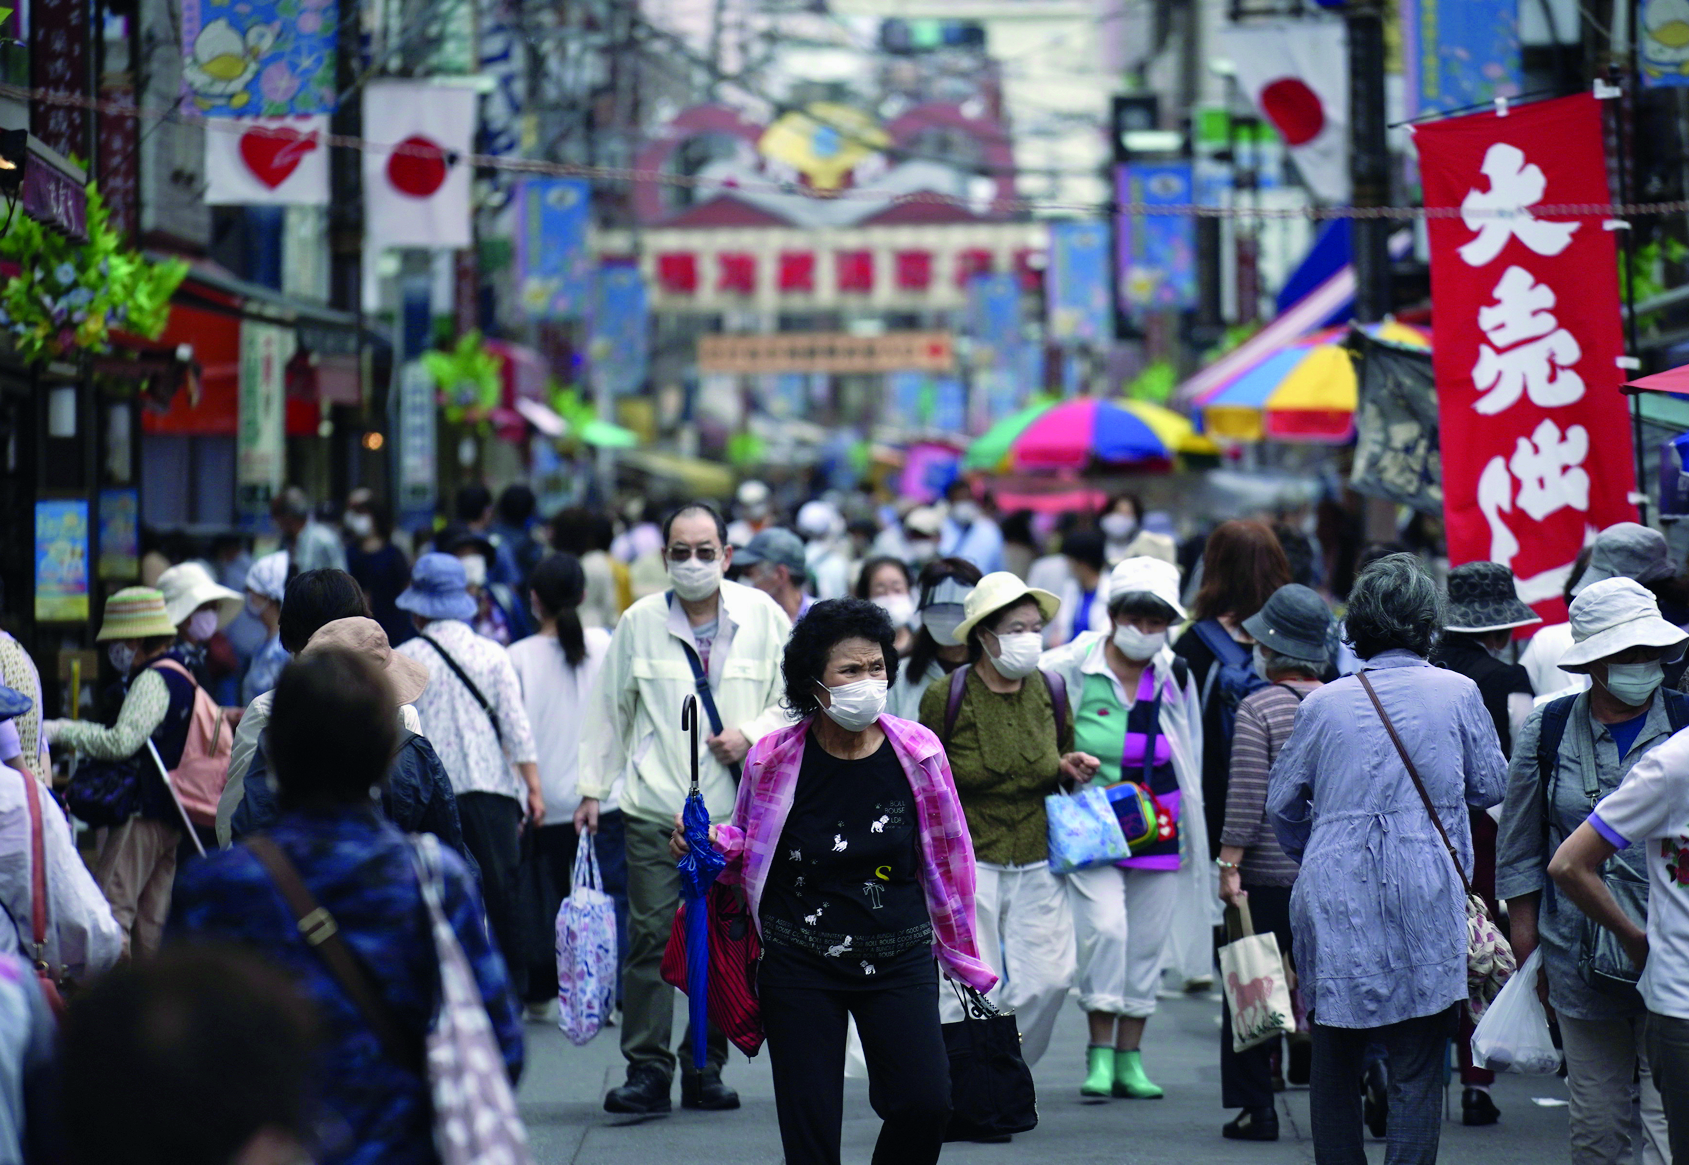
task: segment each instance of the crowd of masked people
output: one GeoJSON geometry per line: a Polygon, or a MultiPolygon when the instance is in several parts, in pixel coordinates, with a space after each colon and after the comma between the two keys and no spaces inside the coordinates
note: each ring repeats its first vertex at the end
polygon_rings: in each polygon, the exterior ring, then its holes
{"type": "Polygon", "coordinates": [[[1503,1118],[1469,1052],[1467,884],[1505,929],[1519,961],[1541,949],[1541,991],[1564,1051],[1573,1162],[1689,1159],[1689,735],[1686,583],[1657,531],[1629,523],[1598,533],[1563,583],[1568,620],[1545,626],[1501,564],[1444,568],[1397,545],[1368,546],[1335,594],[1317,540],[1294,523],[1234,518],[1191,540],[1129,495],[1058,521],[992,514],[986,493],[961,480],[931,505],[781,496],[753,480],[723,508],[702,499],[540,515],[527,488],[460,490],[447,521],[402,538],[367,490],[326,511],[290,487],[271,509],[281,545],[253,560],[240,542],[151,544],[140,584],[109,596],[98,633],[113,683],[96,707],[46,719],[36,668],[15,638],[0,639],[0,970],[0,1162],[434,1162],[470,1126],[499,1159],[526,1159],[510,1092],[523,1069],[523,1024],[556,1017],[555,918],[581,847],[590,844],[619,918],[618,1031],[627,1076],[604,1097],[606,1111],[642,1117],[684,1108],[736,1110],[725,1035],[711,1028],[704,1067],[676,1056],[673,991],[660,970],[678,902],[693,749],[678,711],[695,694],[706,718],[696,776],[719,851],[763,942],[756,983],[787,1162],[838,1161],[844,1071],[865,1073],[882,1126],[876,1161],[933,1162],[945,1139],[952,1098],[942,1025],[961,1017],[971,990],[1014,1012],[1029,1065],[1049,1054],[1062,1006],[1084,1011],[1085,1045],[1056,1048],[1087,1103],[1163,1098],[1147,1029],[1164,989],[1211,992],[1222,917],[1247,903],[1256,930],[1274,933],[1296,980],[1294,1035],[1236,1053],[1224,1021],[1218,1054],[1227,1139],[1277,1140],[1277,1091],[1310,1088],[1316,1161],[1361,1161],[1369,1129],[1400,1163],[1436,1160],[1449,1044],[1460,1052],[1461,1119],[1482,1126],[1503,1118]],[[1050,865],[1050,800],[1093,788],[1131,787],[1147,826],[1120,858],[1060,873],[1050,865]]]}

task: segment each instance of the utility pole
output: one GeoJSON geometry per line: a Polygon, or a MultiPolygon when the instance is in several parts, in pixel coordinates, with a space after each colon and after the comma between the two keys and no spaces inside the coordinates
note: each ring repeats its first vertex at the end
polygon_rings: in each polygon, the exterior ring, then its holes
{"type": "MultiPolygon", "coordinates": [[[[1383,14],[1380,0],[1353,0],[1346,10],[1350,80],[1352,206],[1381,207],[1389,205],[1390,175],[1387,147],[1384,87],[1385,60],[1383,14]]],[[[1351,246],[1357,285],[1354,317],[1359,323],[1380,321],[1391,309],[1391,280],[1388,239],[1392,223],[1385,219],[1356,217],[1351,223],[1351,246]]]]}

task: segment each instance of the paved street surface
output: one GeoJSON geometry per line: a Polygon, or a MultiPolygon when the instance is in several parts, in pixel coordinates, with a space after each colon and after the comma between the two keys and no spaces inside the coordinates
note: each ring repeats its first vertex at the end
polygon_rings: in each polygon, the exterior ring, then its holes
{"type": "MultiPolygon", "coordinates": [[[[1219,1107],[1218,1030],[1219,1003],[1217,997],[1166,999],[1149,1028],[1144,1057],[1153,1076],[1168,1092],[1167,1100],[1082,1104],[1076,1091],[1082,1072],[1084,1027],[1078,1007],[1067,1008],[1049,1053],[1035,1070],[1040,1091],[1041,1126],[1008,1145],[951,1145],[943,1154],[946,1165],[990,1165],[1010,1161],[1110,1165],[1169,1162],[1181,1165],[1278,1165],[1313,1161],[1305,1088],[1280,1095],[1281,1140],[1274,1145],[1224,1141],[1218,1130],[1231,1115],[1219,1107]]],[[[615,1029],[608,1029],[584,1049],[573,1048],[555,1027],[529,1024],[529,1064],[520,1093],[522,1109],[541,1165],[688,1165],[706,1156],[717,1165],[772,1165],[782,1160],[766,1051],[749,1064],[735,1052],[726,1076],[745,1102],[737,1113],[711,1114],[680,1111],[677,1083],[674,1115],[622,1126],[601,1108],[603,1090],[624,1078],[615,1029]]],[[[1532,1098],[1565,1098],[1559,1078],[1503,1076],[1494,1091],[1503,1119],[1491,1128],[1467,1129],[1459,1124],[1459,1086],[1449,1094],[1454,1119],[1444,1125],[1441,1161],[1458,1165],[1531,1165],[1566,1160],[1565,1107],[1539,1107],[1532,1098]]],[[[866,1165],[879,1125],[867,1102],[866,1081],[847,1081],[843,1155],[845,1165],[866,1165]]],[[[1383,1161],[1383,1143],[1372,1142],[1369,1153],[1374,1163],[1383,1161]]]]}

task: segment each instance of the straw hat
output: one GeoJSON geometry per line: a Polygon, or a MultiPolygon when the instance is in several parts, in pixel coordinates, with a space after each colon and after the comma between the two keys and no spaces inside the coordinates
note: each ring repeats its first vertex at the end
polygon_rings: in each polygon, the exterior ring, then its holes
{"type": "Polygon", "coordinates": [[[96,637],[97,642],[177,636],[177,625],[167,616],[164,595],[157,588],[136,586],[120,590],[107,598],[103,623],[96,637]]]}
{"type": "Polygon", "coordinates": [[[329,649],[344,649],[364,656],[383,669],[392,688],[396,704],[411,704],[421,695],[429,680],[429,672],[425,665],[392,649],[385,630],[375,620],[365,617],[348,617],[329,622],[315,632],[301,652],[301,658],[329,649]]]}
{"type": "Polygon", "coordinates": [[[169,568],[159,575],[156,586],[164,597],[167,617],[178,627],[185,622],[202,606],[210,602],[217,602],[218,629],[226,627],[240,612],[245,601],[242,595],[217,583],[203,565],[193,560],[169,568]]]}
{"type": "Polygon", "coordinates": [[[1060,606],[1060,598],[1049,591],[1028,587],[1025,582],[1011,572],[1000,571],[985,575],[968,595],[964,603],[964,617],[955,630],[954,635],[958,642],[966,642],[970,633],[979,622],[994,613],[1028,598],[1034,599],[1045,621],[1053,618],[1060,606]]]}

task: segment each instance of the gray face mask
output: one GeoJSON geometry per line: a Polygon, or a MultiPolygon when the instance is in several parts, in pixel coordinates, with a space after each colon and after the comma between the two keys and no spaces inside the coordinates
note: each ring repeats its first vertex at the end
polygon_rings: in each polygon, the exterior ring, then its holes
{"type": "Polygon", "coordinates": [[[1630,707],[1639,707],[1647,703],[1663,681],[1663,666],[1658,659],[1634,664],[1608,664],[1604,686],[1615,699],[1630,707]]]}

